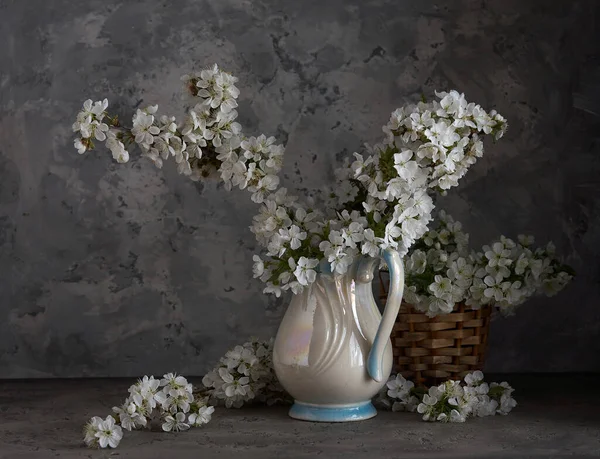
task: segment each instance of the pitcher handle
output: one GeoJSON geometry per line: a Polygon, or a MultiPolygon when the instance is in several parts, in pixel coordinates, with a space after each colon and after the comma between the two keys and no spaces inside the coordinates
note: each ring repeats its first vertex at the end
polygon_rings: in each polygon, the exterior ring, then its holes
{"type": "Polygon", "coordinates": [[[390,274],[390,281],[391,287],[389,291],[385,307],[380,324],[367,360],[367,370],[370,377],[377,382],[382,382],[384,377],[383,372],[383,358],[385,349],[389,339],[401,305],[404,287],[404,268],[402,260],[397,251],[389,249],[386,249],[381,252],[381,256],[387,264],[390,274]]]}

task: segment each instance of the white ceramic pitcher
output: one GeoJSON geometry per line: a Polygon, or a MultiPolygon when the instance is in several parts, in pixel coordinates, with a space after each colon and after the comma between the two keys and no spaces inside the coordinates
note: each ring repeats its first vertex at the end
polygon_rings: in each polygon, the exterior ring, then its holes
{"type": "Polygon", "coordinates": [[[294,295],[281,323],[275,340],[273,357],[274,369],[281,384],[296,401],[288,414],[293,418],[310,421],[337,422],[361,420],[370,418],[378,414],[370,401],[388,380],[392,366],[392,346],[389,338],[400,307],[404,285],[404,271],[401,258],[396,251],[389,249],[380,252],[390,271],[390,292],[382,318],[376,305],[372,291],[373,272],[379,266],[380,258],[359,257],[345,275],[332,275],[328,263],[322,261],[315,282],[298,295],[294,295]]]}

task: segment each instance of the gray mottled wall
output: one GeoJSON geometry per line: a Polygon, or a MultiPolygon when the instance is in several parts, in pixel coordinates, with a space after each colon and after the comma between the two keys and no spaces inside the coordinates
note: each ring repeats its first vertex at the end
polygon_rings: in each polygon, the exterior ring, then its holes
{"type": "Polygon", "coordinates": [[[531,232],[542,242],[552,239],[579,273],[576,282],[559,297],[532,301],[513,318],[494,321],[488,371],[600,371],[600,213],[599,80],[600,38],[596,31],[599,8],[595,2],[497,1],[312,1],[186,0],[160,1],[0,0],[0,239],[0,377],[134,376],[171,370],[200,375],[229,347],[253,335],[267,337],[275,333],[278,318],[266,313],[282,303],[262,295],[260,284],[251,277],[251,260],[255,244],[248,227],[255,208],[244,192],[226,192],[214,183],[196,184],[181,179],[170,166],[158,172],[149,161],[135,160],[121,167],[104,150],[80,157],[72,147],[71,123],[83,99],[108,97],[113,108],[127,119],[138,104],[159,103],[162,112],[182,115],[179,75],[215,61],[240,77],[240,117],[247,133],[271,133],[287,144],[284,182],[289,188],[314,188],[326,181],[337,163],[365,142],[376,142],[391,110],[434,90],[456,88],[488,109],[496,108],[508,118],[511,128],[443,202],[480,244],[495,236],[531,232]]]}

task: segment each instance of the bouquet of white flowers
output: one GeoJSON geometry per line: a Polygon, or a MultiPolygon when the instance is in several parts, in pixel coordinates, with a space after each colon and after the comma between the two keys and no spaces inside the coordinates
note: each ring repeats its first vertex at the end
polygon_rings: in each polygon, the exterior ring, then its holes
{"type": "Polygon", "coordinates": [[[483,152],[483,145],[479,135],[491,134],[500,139],[506,128],[506,120],[494,112],[487,114],[477,105],[467,103],[462,94],[452,91],[448,93],[435,93],[441,100],[397,109],[382,130],[387,134],[382,144],[366,147],[366,156],[354,152],[354,162],[347,159],[342,167],[336,170],[337,183],[328,193],[325,212],[306,207],[290,196],[282,189],[268,196],[255,219],[252,229],[260,243],[267,248],[266,257],[255,256],[254,274],[267,284],[265,291],[279,296],[282,290],[290,289],[297,293],[315,280],[320,261],[326,261],[334,273],[343,274],[356,257],[362,255],[377,256],[382,249],[393,248],[403,257],[412,244],[424,234],[430,221],[433,202],[427,191],[432,189],[443,192],[454,186],[483,152]]]}
{"type": "Polygon", "coordinates": [[[107,113],[108,101],[86,101],[72,129],[80,134],[74,145],[81,154],[94,148],[94,141],[105,142],[117,161],[123,163],[129,160],[129,146],[137,144],[143,156],[148,157],[159,167],[169,158],[173,158],[180,173],[196,180],[218,173],[228,189],[234,186],[251,191],[253,201],[261,205],[251,228],[264,250],[262,256],[254,256],[254,275],[266,283],[265,292],[278,295],[287,289],[297,293],[314,281],[321,261],[326,262],[334,273],[343,275],[356,257],[362,255],[377,256],[382,249],[393,248],[403,257],[412,244],[426,233],[433,206],[430,190],[443,192],[457,185],[458,181],[483,153],[482,136],[489,134],[498,140],[506,130],[506,120],[494,111],[487,113],[478,105],[466,101],[463,95],[455,91],[436,93],[438,100],[410,105],[396,110],[383,128],[385,135],[383,142],[367,149],[365,156],[354,152],[354,161],[347,160],[336,174],[338,182],[329,194],[326,208],[319,210],[302,203],[280,186],[278,174],[283,163],[283,147],[275,144],[273,136],[246,137],[237,121],[237,78],[215,66],[183,77],[187,89],[196,102],[181,124],[172,116],[157,116],[158,106],[150,106],[136,111],[131,127],[123,127],[118,118],[107,113]]]}

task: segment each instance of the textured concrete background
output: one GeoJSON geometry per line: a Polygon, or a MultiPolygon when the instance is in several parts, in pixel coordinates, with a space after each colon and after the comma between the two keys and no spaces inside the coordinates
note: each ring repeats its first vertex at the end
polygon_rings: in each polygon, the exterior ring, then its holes
{"type": "Polygon", "coordinates": [[[476,244],[502,234],[533,233],[541,243],[551,239],[579,273],[576,282],[559,297],[532,301],[513,318],[494,321],[488,364],[490,372],[600,370],[600,203],[599,88],[600,37],[597,31],[599,7],[597,2],[495,1],[420,2],[404,1],[241,1],[0,0],[0,247],[0,377],[135,376],[174,369],[188,375],[202,374],[228,347],[253,335],[267,337],[275,333],[278,319],[264,312],[283,303],[262,295],[260,284],[251,277],[251,259],[255,244],[248,227],[255,209],[245,192],[226,192],[213,183],[195,184],[181,179],[171,167],[158,172],[148,160],[135,160],[124,166],[114,163],[106,150],[80,157],[72,147],[71,123],[83,100],[107,98],[125,119],[138,104],[159,103],[161,112],[182,115],[179,75],[215,61],[240,77],[240,120],[248,133],[266,132],[286,143],[285,185],[297,189],[317,187],[329,178],[332,168],[365,141],[377,141],[390,112],[423,92],[455,88],[488,109],[497,108],[512,125],[506,137],[492,148],[442,204],[466,226],[476,244]]]}

